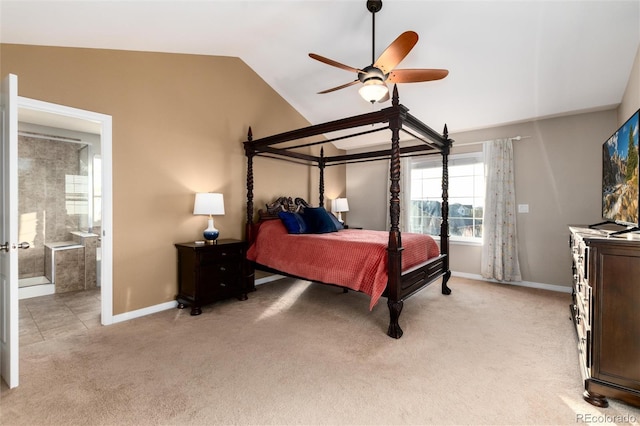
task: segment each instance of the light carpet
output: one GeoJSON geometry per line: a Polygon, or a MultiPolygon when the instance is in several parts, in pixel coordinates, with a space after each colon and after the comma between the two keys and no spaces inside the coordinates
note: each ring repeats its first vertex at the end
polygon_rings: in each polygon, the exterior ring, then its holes
{"type": "Polygon", "coordinates": [[[611,423],[639,424],[640,409],[612,400],[609,409],[596,408],[583,400],[575,333],[569,315],[570,295],[452,277],[450,297],[441,295],[439,281],[406,301],[400,320],[405,335],[398,340],[387,337],[388,310],[384,299],[370,312],[368,296],[301,280],[285,279],[262,285],[245,301],[229,300],[205,307],[201,316],[191,317],[188,309],[167,311],[106,327],[95,328],[78,335],[30,345],[20,350],[21,385],[9,391],[3,383],[0,399],[0,423],[4,425],[102,425],[333,424],[469,424],[486,425],[611,423]]]}

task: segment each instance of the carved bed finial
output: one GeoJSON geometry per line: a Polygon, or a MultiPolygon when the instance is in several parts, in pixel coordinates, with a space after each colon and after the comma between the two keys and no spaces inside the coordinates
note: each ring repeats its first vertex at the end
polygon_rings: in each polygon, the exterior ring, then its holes
{"type": "Polygon", "coordinates": [[[399,97],[398,93],[397,84],[394,84],[392,95],[392,106],[398,106],[399,104],[399,97]]]}

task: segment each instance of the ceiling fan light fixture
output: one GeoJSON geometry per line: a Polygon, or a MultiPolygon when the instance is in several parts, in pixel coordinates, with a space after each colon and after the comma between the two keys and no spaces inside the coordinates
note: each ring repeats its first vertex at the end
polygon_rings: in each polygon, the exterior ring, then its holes
{"type": "Polygon", "coordinates": [[[369,102],[374,103],[380,100],[388,94],[388,88],[381,80],[377,79],[370,79],[365,81],[363,85],[359,90],[359,93],[363,99],[369,102]]]}

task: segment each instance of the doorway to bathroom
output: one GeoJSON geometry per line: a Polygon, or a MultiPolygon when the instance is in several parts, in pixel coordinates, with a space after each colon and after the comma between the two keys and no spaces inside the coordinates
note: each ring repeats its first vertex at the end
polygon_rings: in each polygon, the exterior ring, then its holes
{"type": "Polygon", "coordinates": [[[19,240],[30,244],[29,249],[18,251],[19,300],[53,294],[70,294],[80,291],[99,291],[101,303],[100,324],[112,324],[111,245],[110,231],[111,215],[111,118],[101,114],[19,97],[18,122],[18,190],[19,240]]]}

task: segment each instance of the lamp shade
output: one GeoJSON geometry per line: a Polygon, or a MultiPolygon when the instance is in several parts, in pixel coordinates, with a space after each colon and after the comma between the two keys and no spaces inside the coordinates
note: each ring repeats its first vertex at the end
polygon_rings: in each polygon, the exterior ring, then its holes
{"type": "Polygon", "coordinates": [[[378,101],[384,97],[388,92],[388,88],[381,80],[375,79],[372,79],[365,81],[363,86],[359,89],[359,93],[363,99],[369,102],[373,103],[378,101]]]}
{"type": "Polygon", "coordinates": [[[348,202],[347,198],[338,198],[333,201],[333,211],[336,212],[348,212],[349,210],[348,202]]]}
{"type": "Polygon", "coordinates": [[[195,198],[194,209],[193,215],[224,215],[225,213],[224,207],[223,194],[219,193],[197,193],[195,198]]]}

